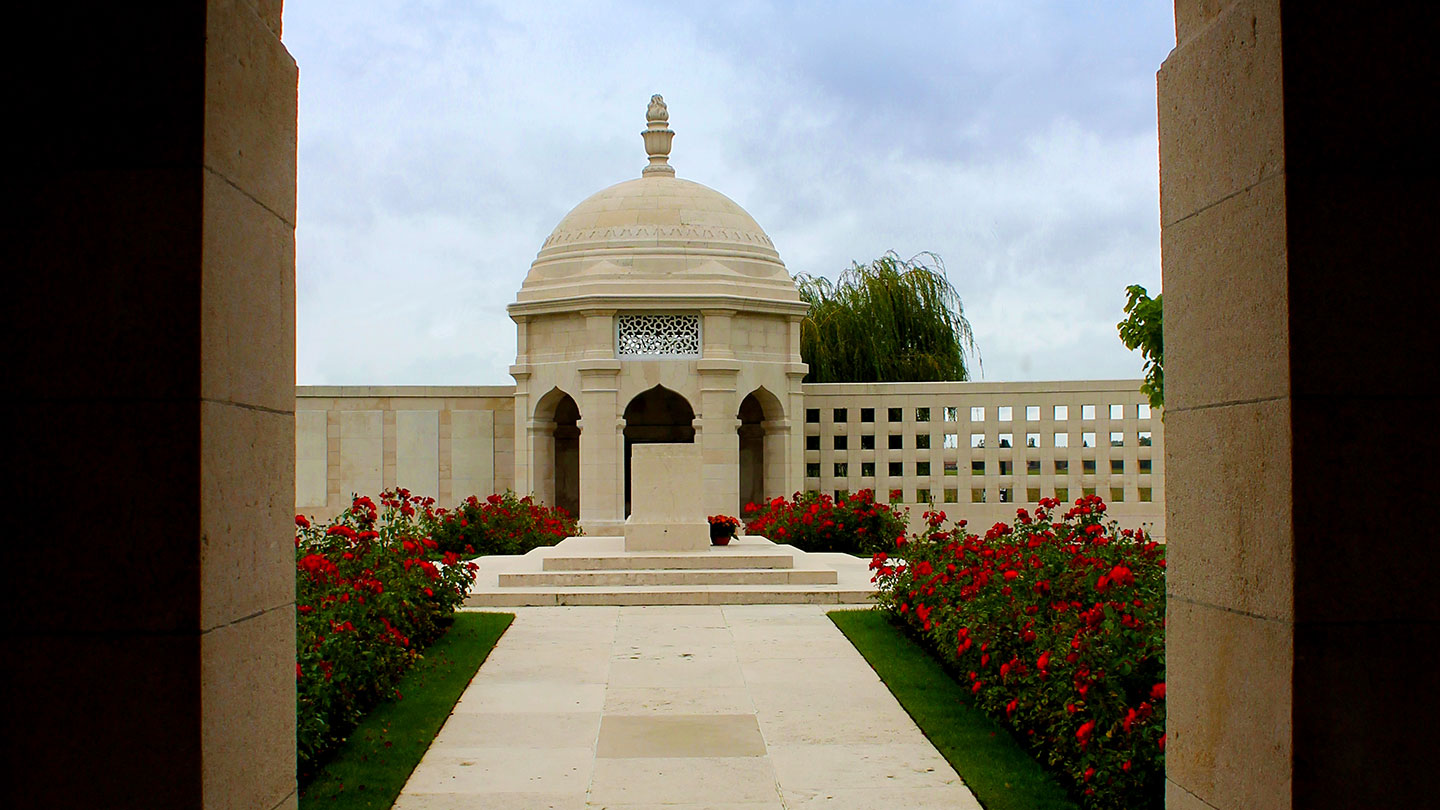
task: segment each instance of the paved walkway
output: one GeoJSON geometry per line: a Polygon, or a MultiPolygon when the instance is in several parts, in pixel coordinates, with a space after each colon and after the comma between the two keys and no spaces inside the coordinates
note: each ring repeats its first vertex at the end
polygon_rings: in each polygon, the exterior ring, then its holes
{"type": "Polygon", "coordinates": [[[737,606],[563,607],[514,609],[517,618],[475,677],[394,806],[399,810],[527,810],[580,808],[762,810],[829,808],[833,810],[980,810],[973,796],[819,606],[737,606]]]}

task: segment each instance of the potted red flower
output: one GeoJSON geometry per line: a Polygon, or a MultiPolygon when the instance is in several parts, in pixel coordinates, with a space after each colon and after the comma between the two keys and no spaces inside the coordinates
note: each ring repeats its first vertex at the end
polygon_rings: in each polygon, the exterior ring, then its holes
{"type": "Polygon", "coordinates": [[[740,524],[739,518],[723,515],[708,516],[712,545],[727,546],[731,539],[735,537],[740,524]]]}

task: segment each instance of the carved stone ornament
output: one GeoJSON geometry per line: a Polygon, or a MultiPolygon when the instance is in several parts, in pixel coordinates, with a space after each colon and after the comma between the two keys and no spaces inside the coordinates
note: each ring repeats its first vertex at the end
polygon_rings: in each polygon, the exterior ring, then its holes
{"type": "Polygon", "coordinates": [[[654,94],[647,109],[647,128],[641,133],[650,163],[642,170],[642,175],[662,175],[673,176],[675,172],[674,168],[668,165],[668,156],[675,133],[668,128],[668,109],[661,95],[654,94]]]}
{"type": "Polygon", "coordinates": [[[620,315],[617,319],[617,353],[622,356],[701,356],[700,324],[699,315],[664,314],[660,315],[620,315]]]}

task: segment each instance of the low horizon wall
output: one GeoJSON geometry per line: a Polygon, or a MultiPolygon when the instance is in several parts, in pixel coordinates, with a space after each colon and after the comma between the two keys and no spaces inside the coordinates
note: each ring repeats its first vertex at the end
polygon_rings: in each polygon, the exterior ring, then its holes
{"type": "MultiPolygon", "coordinates": [[[[1017,508],[1032,508],[1042,496],[1069,501],[1093,493],[1106,500],[1109,515],[1126,527],[1141,527],[1159,540],[1165,537],[1163,424],[1160,411],[1151,412],[1136,380],[1024,382],[827,383],[802,385],[804,412],[789,416],[803,428],[802,489],[839,496],[869,488],[880,501],[908,509],[911,529],[919,528],[925,508],[935,508],[981,532],[995,522],[1010,522],[1017,508]]],[[[483,496],[515,486],[514,386],[296,386],[296,512],[326,519],[348,506],[351,493],[372,495],[400,485],[450,508],[469,495],[483,496]]]]}

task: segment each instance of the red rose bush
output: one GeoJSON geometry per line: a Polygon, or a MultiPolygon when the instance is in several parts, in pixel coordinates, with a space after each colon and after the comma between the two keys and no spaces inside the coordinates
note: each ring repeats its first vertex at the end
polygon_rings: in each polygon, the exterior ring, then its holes
{"type": "Polygon", "coordinates": [[[406,489],[382,492],[379,507],[368,497],[356,497],[351,507],[326,525],[313,525],[303,516],[296,515],[296,608],[297,750],[301,776],[308,774],[321,756],[339,744],[366,712],[382,699],[402,697],[394,687],[425,646],[438,638],[475,578],[476,565],[462,560],[456,553],[442,553],[424,528],[426,511],[433,513],[433,499],[413,497],[406,489]]]}
{"type": "Polygon", "coordinates": [[[1043,498],[1033,513],[1020,508],[1012,524],[997,523],[982,537],[965,531],[965,520],[946,526],[944,512],[925,512],[926,530],[874,555],[872,561],[881,607],[909,626],[972,692],[976,705],[1012,731],[1043,762],[1059,773],[1086,808],[1158,808],[1163,805],[1165,680],[1164,662],[1165,550],[1140,532],[1104,522],[1105,505],[1097,496],[1083,497],[1056,520],[1059,501],[1043,498]]]}
{"type": "Polygon", "coordinates": [[[425,519],[431,535],[442,551],[450,551],[469,557],[500,554],[509,555],[524,554],[537,547],[552,546],[569,537],[582,534],[577,522],[564,508],[544,506],[529,496],[521,497],[508,490],[502,494],[493,494],[483,499],[471,495],[454,510],[427,509],[425,519]]]}
{"type": "Polygon", "coordinates": [[[746,504],[746,534],[760,535],[776,543],[790,544],[806,552],[836,552],[867,556],[892,548],[897,537],[904,537],[906,515],[876,501],[872,490],[865,489],[839,500],[822,493],[796,493],[790,500],[779,496],[762,505],[746,504]]]}

